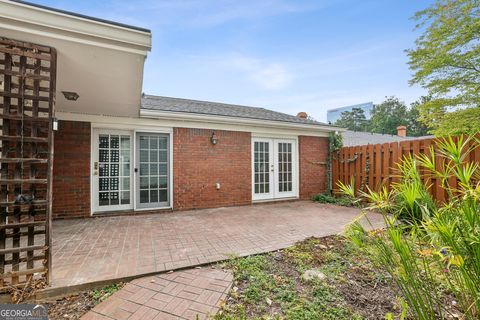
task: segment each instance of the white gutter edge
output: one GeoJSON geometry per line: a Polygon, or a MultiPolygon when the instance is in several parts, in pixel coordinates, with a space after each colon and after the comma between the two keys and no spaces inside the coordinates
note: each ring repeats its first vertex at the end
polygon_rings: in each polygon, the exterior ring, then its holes
{"type": "Polygon", "coordinates": [[[151,48],[151,33],[144,31],[106,23],[66,14],[32,6],[18,2],[0,0],[0,19],[8,19],[2,23],[2,27],[14,30],[18,30],[20,26],[12,24],[9,28],[8,20],[13,21],[17,24],[22,24],[21,31],[31,30],[34,34],[44,35],[55,38],[56,37],[66,40],[83,43],[97,43],[100,45],[105,41],[105,46],[114,47],[120,50],[141,52],[145,55],[151,48]],[[43,30],[35,29],[35,25],[41,28],[48,28],[43,30]],[[81,35],[84,39],[80,37],[75,37],[75,34],[81,35]],[[86,40],[85,37],[91,37],[90,41],[86,40]],[[108,43],[109,41],[118,43],[116,44],[108,43]]]}
{"type": "Polygon", "coordinates": [[[214,115],[193,114],[182,112],[174,112],[140,109],[140,118],[149,118],[171,120],[185,120],[190,121],[223,124],[241,124],[253,126],[276,128],[280,128],[299,129],[311,131],[336,132],[343,132],[347,129],[325,125],[317,125],[289,122],[264,120],[245,118],[214,115]]]}

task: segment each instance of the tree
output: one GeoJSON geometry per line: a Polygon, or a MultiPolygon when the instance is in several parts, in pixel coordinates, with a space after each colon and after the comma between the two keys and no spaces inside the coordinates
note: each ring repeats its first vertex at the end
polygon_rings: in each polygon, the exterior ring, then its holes
{"type": "Polygon", "coordinates": [[[371,132],[380,133],[390,134],[395,135],[397,134],[397,127],[401,125],[407,125],[407,108],[405,104],[395,97],[391,96],[392,97],[387,97],[385,101],[380,104],[374,106],[372,111],[372,115],[370,120],[370,124],[369,128],[371,132]]]}
{"type": "MultiPolygon", "coordinates": [[[[433,133],[449,134],[447,128],[453,128],[455,132],[465,132],[460,125],[466,124],[463,117],[476,115],[479,111],[465,111],[464,109],[480,107],[480,6],[479,0],[437,0],[432,6],[417,13],[414,18],[418,21],[417,27],[425,32],[415,41],[416,47],[408,52],[410,69],[415,72],[410,84],[419,84],[427,89],[432,98],[418,107],[423,122],[431,128],[433,133]],[[454,115],[449,112],[457,112],[464,116],[454,115]],[[461,121],[456,124],[451,121],[461,121]]],[[[471,117],[472,119],[480,130],[480,119],[471,117]]],[[[466,130],[471,130],[471,123],[467,124],[466,130]]]]}
{"type": "Polygon", "coordinates": [[[410,104],[410,108],[407,113],[406,117],[407,135],[416,137],[421,136],[428,135],[430,129],[424,123],[420,121],[421,115],[420,111],[420,107],[427,102],[431,100],[431,96],[421,96],[420,99],[410,104]]]}
{"type": "Polygon", "coordinates": [[[341,116],[335,123],[336,126],[347,128],[348,130],[359,131],[364,131],[366,126],[367,122],[365,115],[364,110],[360,108],[352,108],[352,111],[345,111],[341,113],[341,116]]]}

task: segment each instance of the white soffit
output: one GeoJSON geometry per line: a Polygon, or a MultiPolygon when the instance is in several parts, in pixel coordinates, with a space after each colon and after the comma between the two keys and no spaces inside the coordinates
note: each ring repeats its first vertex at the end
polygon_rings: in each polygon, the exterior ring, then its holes
{"type": "Polygon", "coordinates": [[[74,14],[31,4],[6,0],[0,0],[0,28],[26,32],[38,35],[81,43],[88,44],[145,55],[151,48],[151,32],[146,29],[132,27],[102,20],[74,14]]]}

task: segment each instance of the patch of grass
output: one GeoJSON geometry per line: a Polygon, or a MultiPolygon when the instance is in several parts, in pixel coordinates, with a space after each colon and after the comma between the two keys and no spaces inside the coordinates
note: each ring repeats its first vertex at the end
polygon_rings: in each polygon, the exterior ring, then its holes
{"type": "Polygon", "coordinates": [[[284,250],[285,255],[288,260],[294,263],[299,271],[302,272],[311,267],[321,258],[315,255],[316,251],[316,247],[320,244],[320,240],[313,238],[309,238],[302,242],[295,245],[284,250]]]}
{"type": "Polygon", "coordinates": [[[293,319],[362,319],[349,306],[345,301],[340,291],[325,280],[311,281],[301,281],[301,275],[304,270],[322,265],[330,268],[329,273],[336,274],[343,271],[342,260],[339,253],[333,252],[325,254],[327,246],[318,239],[310,238],[278,253],[253,256],[242,258],[233,258],[225,263],[224,267],[232,270],[234,274],[234,287],[224,308],[213,318],[217,320],[250,319],[293,319]],[[339,268],[338,272],[333,270],[339,268]]]}
{"type": "Polygon", "coordinates": [[[352,200],[346,197],[334,197],[328,194],[317,194],[312,197],[312,201],[318,202],[321,203],[333,204],[342,206],[351,207],[356,205],[352,200]]]}
{"type": "Polygon", "coordinates": [[[93,299],[94,299],[96,303],[98,303],[105,300],[105,299],[109,297],[122,288],[125,285],[122,283],[116,283],[118,284],[114,284],[107,286],[106,286],[100,289],[92,290],[90,294],[92,298],[93,299]]]}
{"type": "Polygon", "coordinates": [[[348,307],[345,303],[339,291],[336,290],[332,287],[322,282],[317,282],[312,285],[310,294],[309,295],[310,299],[300,299],[291,304],[285,313],[287,319],[297,320],[304,319],[362,319],[362,317],[356,314],[351,310],[348,307]]]}

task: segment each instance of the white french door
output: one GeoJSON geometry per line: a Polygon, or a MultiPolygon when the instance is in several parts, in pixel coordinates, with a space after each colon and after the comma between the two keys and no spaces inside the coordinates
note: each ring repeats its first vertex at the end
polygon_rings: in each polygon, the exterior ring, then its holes
{"type": "Polygon", "coordinates": [[[133,145],[132,140],[132,134],[130,131],[116,130],[94,130],[93,135],[93,203],[95,212],[132,209],[133,207],[133,199],[131,191],[133,187],[132,174],[133,145]]]}
{"type": "Polygon", "coordinates": [[[252,140],[252,185],[252,194],[253,200],[261,200],[276,199],[294,197],[298,196],[297,175],[297,159],[296,140],[288,139],[254,138],[252,140]]]}
{"type": "Polygon", "coordinates": [[[92,192],[93,212],[98,213],[121,210],[162,208],[169,207],[171,202],[170,134],[165,133],[138,132],[125,130],[93,129],[92,168],[92,192]]]}

